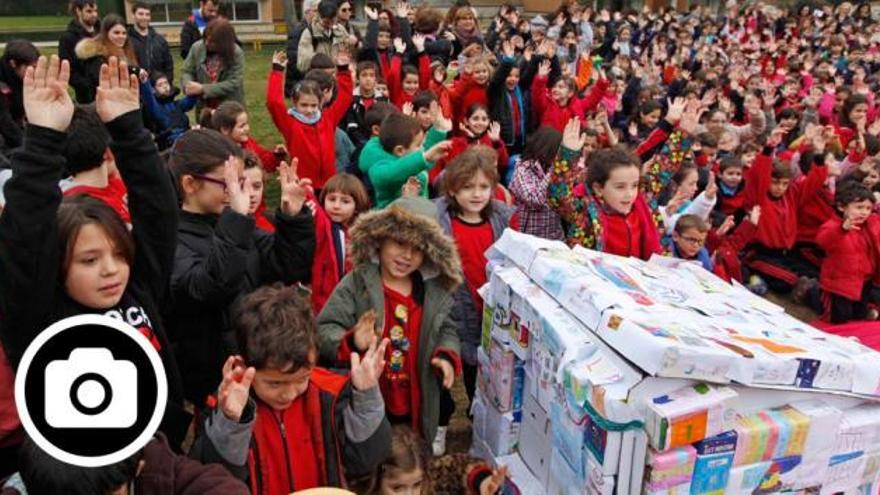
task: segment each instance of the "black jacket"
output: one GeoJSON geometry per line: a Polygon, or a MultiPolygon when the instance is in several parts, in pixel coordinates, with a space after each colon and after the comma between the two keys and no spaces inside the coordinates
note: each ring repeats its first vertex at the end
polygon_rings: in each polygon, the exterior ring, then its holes
{"type": "MultiPolygon", "coordinates": [[[[97,311],[78,304],[68,296],[59,275],[65,253],[60,252],[57,214],[62,198],[59,182],[65,163],[63,155],[67,134],[32,125],[27,127],[24,149],[12,156],[13,176],[5,185],[6,206],[0,221],[0,313],[3,317],[0,327],[0,338],[10,361],[16,368],[26,348],[37,335],[52,323],[67,317],[97,311]]],[[[112,139],[110,145],[123,180],[127,186],[135,250],[135,257],[126,289],[119,306],[109,311],[124,314],[133,309],[147,317],[153,334],[158,342],[168,381],[168,403],[161,428],[175,446],[180,446],[192,417],[183,410],[183,391],[179,372],[157,308],[167,296],[167,286],[173,265],[177,224],[177,207],[175,191],[150,135],[143,127],[139,111],[131,111],[106,125],[112,139]]]]}
{"type": "Polygon", "coordinates": [[[69,61],[71,70],[69,84],[74,88],[77,101],[81,103],[88,103],[94,100],[94,88],[86,75],[84,67],[78,59],[75,53],[75,48],[78,42],[83,39],[93,37],[97,32],[93,33],[89,33],[82,25],[75,20],[71,20],[67,27],[67,29],[62,35],[59,40],[58,54],[61,59],[65,59],[69,61]]]}
{"type": "Polygon", "coordinates": [[[152,27],[149,28],[147,36],[142,36],[134,26],[129,26],[128,33],[133,48],[138,60],[140,68],[144,69],[149,73],[152,80],[155,80],[155,73],[160,72],[166,76],[169,82],[173,85],[174,77],[174,62],[166,39],[155,31],[152,27]]]}
{"type": "Polygon", "coordinates": [[[231,314],[238,299],[261,286],[276,282],[291,283],[310,280],[315,241],[313,221],[309,210],[305,207],[295,218],[277,212],[275,235],[256,229],[253,217],[241,215],[228,208],[220,215],[203,215],[181,211],[178,229],[178,241],[171,284],[174,302],[168,317],[171,339],[175,342],[183,373],[186,397],[198,407],[203,407],[207,396],[216,390],[223,363],[230,352],[235,350],[231,321],[231,314]]]}

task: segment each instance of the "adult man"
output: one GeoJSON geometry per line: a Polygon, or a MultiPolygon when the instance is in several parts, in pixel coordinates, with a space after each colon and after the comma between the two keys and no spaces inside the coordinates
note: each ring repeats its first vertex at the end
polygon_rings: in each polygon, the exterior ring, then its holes
{"type": "Polygon", "coordinates": [[[151,18],[150,6],[142,0],[138,0],[133,3],[132,10],[135,22],[128,28],[129,38],[141,67],[149,73],[151,79],[155,79],[156,74],[164,74],[170,82],[174,80],[173,76],[174,64],[167,41],[150,26],[151,18]]]}
{"type": "Polygon", "coordinates": [[[78,102],[87,103],[93,93],[92,84],[86,74],[83,66],[75,53],[75,47],[80,40],[95,36],[98,30],[99,18],[96,0],[69,0],[69,13],[73,18],[59,40],[58,54],[60,58],[68,60],[70,64],[70,77],[69,84],[74,88],[78,102]]]}
{"type": "Polygon", "coordinates": [[[295,83],[303,78],[304,74],[297,70],[296,62],[298,57],[298,51],[300,40],[304,32],[307,31],[316,14],[319,0],[303,0],[303,19],[290,30],[287,39],[287,52],[288,62],[285,78],[285,97],[290,97],[295,83]]]}
{"type": "Polygon", "coordinates": [[[318,53],[325,53],[334,59],[338,50],[347,46],[348,36],[344,28],[336,23],[337,4],[336,0],[321,0],[317,8],[318,18],[313,20],[302,34],[298,45],[297,56],[295,60],[297,70],[303,73],[307,72],[312,58],[318,53]]]}
{"type": "Polygon", "coordinates": [[[201,39],[204,31],[210,21],[217,17],[221,0],[200,0],[198,9],[193,9],[192,14],[185,22],[182,28],[180,38],[180,46],[182,58],[186,59],[192,44],[201,39]]]}

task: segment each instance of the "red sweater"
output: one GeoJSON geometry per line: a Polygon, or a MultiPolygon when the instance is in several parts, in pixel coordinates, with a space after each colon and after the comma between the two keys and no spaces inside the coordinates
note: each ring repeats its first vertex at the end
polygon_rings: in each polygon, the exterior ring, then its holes
{"type": "Polygon", "coordinates": [[[880,217],[872,214],[859,230],[851,229],[847,231],[842,228],[843,220],[837,216],[829,220],[820,228],[816,237],[816,242],[826,253],[820,272],[821,289],[853,301],[860,301],[864,282],[872,278],[877,279],[878,243],[880,239],[880,217]]]}
{"type": "Polygon", "coordinates": [[[267,91],[267,107],[274,123],[283,136],[292,158],[298,158],[298,176],[312,180],[312,186],[319,190],[328,179],[336,173],[335,140],[336,127],[347,111],[352,102],[353,86],[351,75],[347,68],[340,68],[337,74],[337,97],[331,105],[323,110],[320,120],[314,124],[306,124],[288,113],[283,96],[284,72],[279,70],[274,70],[270,73],[267,91]]]}
{"type": "Polygon", "coordinates": [[[550,95],[550,91],[547,86],[548,77],[537,76],[532,83],[532,107],[536,114],[540,125],[550,126],[562,132],[565,126],[571,118],[576,117],[583,119],[586,112],[590,112],[596,109],[605,93],[609,83],[607,79],[600,79],[590,91],[585,98],[572,97],[565,106],[560,106],[550,95]]]}
{"type": "Polygon", "coordinates": [[[457,136],[451,139],[452,146],[447,155],[436,162],[434,167],[429,172],[429,179],[432,184],[445,168],[451,162],[468,148],[475,145],[484,145],[494,149],[497,153],[498,157],[497,163],[499,175],[502,176],[507,167],[509,156],[506,147],[502,141],[492,141],[485,133],[478,138],[474,139],[464,136],[457,136]]]}
{"type": "Polygon", "coordinates": [[[769,249],[785,250],[789,249],[796,243],[798,224],[798,211],[809,197],[815,195],[823,186],[827,177],[826,166],[816,163],[803,181],[792,181],[782,198],[770,198],[769,193],[773,159],[771,150],[765,148],[763,152],[756,157],[749,171],[746,180],[747,205],[759,204],[761,208],[761,216],[755,241],[769,249]]]}

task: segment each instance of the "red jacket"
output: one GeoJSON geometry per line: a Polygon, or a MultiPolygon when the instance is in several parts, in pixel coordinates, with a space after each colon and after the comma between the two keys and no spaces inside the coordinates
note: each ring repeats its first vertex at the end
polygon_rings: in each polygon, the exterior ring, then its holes
{"type": "Polygon", "coordinates": [[[759,204],[761,208],[761,216],[755,241],[768,248],[782,250],[790,249],[796,241],[798,224],[798,211],[810,197],[816,194],[823,186],[827,177],[827,168],[816,163],[804,180],[792,182],[783,196],[777,199],[769,197],[773,159],[766,149],[757,156],[748,172],[746,183],[747,206],[759,204]]]}
{"type": "MultiPolygon", "coordinates": [[[[344,264],[345,273],[339,273],[337,256],[332,235],[332,221],[322,207],[316,203],[313,212],[316,242],[312,270],[311,300],[315,316],[320,313],[336,286],[344,275],[351,269],[351,262],[346,258],[344,264]]],[[[347,243],[349,237],[345,237],[347,243]]]]}
{"type": "Polygon", "coordinates": [[[273,172],[278,168],[280,161],[275,153],[263,147],[255,140],[251,137],[248,137],[247,141],[241,144],[243,149],[253,152],[260,160],[263,170],[267,172],[273,172]]]}
{"type": "MultiPolygon", "coordinates": [[[[401,110],[405,102],[412,102],[415,94],[411,95],[404,93],[402,84],[403,78],[402,69],[403,65],[401,56],[395,55],[392,60],[390,69],[386,79],[389,95],[389,100],[401,110]]],[[[419,56],[419,90],[428,90],[431,79],[430,57],[424,53],[419,56]]]]}
{"type": "Polygon", "coordinates": [[[571,118],[576,117],[583,119],[586,112],[591,112],[597,108],[609,85],[609,81],[601,78],[584,98],[573,96],[565,106],[561,106],[552,99],[549,88],[547,87],[548,77],[536,76],[533,82],[532,89],[532,107],[541,126],[550,126],[562,132],[565,126],[571,118]]]}
{"type": "Polygon", "coordinates": [[[267,91],[267,107],[274,123],[283,136],[292,158],[298,158],[298,176],[311,179],[314,188],[320,189],[328,179],[336,173],[335,136],[337,125],[344,116],[352,102],[353,84],[350,71],[341,67],[337,74],[337,97],[329,107],[323,109],[323,114],[316,124],[306,124],[289,114],[283,95],[284,71],[274,70],[270,73],[267,91]]]}
{"type": "Polygon", "coordinates": [[[445,168],[451,162],[468,148],[475,145],[484,145],[494,149],[498,154],[497,164],[499,176],[503,176],[508,164],[509,156],[506,147],[502,141],[492,141],[485,133],[478,138],[474,139],[464,136],[457,136],[451,139],[452,146],[447,155],[436,162],[434,167],[429,172],[429,179],[432,184],[445,168]]]}
{"type": "Polygon", "coordinates": [[[878,282],[878,240],[880,240],[880,217],[872,214],[859,230],[851,229],[847,231],[842,228],[843,220],[837,216],[829,220],[820,228],[816,237],[817,244],[827,253],[822,263],[820,275],[820,285],[823,290],[853,301],[861,301],[862,289],[865,281],[873,278],[878,282]]]}

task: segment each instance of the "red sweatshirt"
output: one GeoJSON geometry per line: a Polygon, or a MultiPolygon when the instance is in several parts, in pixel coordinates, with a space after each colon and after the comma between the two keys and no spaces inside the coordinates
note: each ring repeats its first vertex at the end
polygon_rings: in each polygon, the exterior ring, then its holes
{"type": "Polygon", "coordinates": [[[532,89],[532,107],[540,124],[550,126],[562,132],[569,120],[574,117],[584,118],[585,113],[595,110],[600,103],[609,85],[609,81],[601,78],[584,98],[571,97],[565,106],[561,106],[552,98],[548,86],[548,78],[543,76],[536,76],[533,82],[532,89]]]}
{"type": "Polygon", "coordinates": [[[816,194],[823,186],[827,177],[827,168],[817,161],[804,181],[793,181],[781,198],[771,198],[769,194],[773,164],[772,151],[767,147],[756,157],[747,175],[746,184],[747,206],[759,204],[761,208],[761,216],[755,241],[768,248],[780,250],[790,249],[796,241],[798,225],[798,211],[809,197],[816,194]]]}
{"type": "Polygon", "coordinates": [[[432,184],[445,167],[468,148],[475,145],[484,145],[494,149],[497,152],[498,158],[497,162],[498,166],[499,175],[502,176],[507,167],[509,156],[506,147],[502,141],[492,141],[485,133],[478,138],[474,139],[464,136],[457,136],[451,139],[452,147],[448,154],[436,162],[434,167],[429,172],[429,179],[432,184]]]}
{"type": "Polygon", "coordinates": [[[283,136],[292,158],[298,158],[298,176],[312,180],[313,187],[320,189],[328,179],[336,173],[335,140],[336,127],[347,111],[352,102],[353,84],[349,69],[340,67],[337,74],[337,96],[333,104],[323,110],[320,120],[314,124],[307,124],[289,114],[283,95],[284,73],[280,70],[271,70],[267,90],[267,107],[274,123],[283,136]]]}

